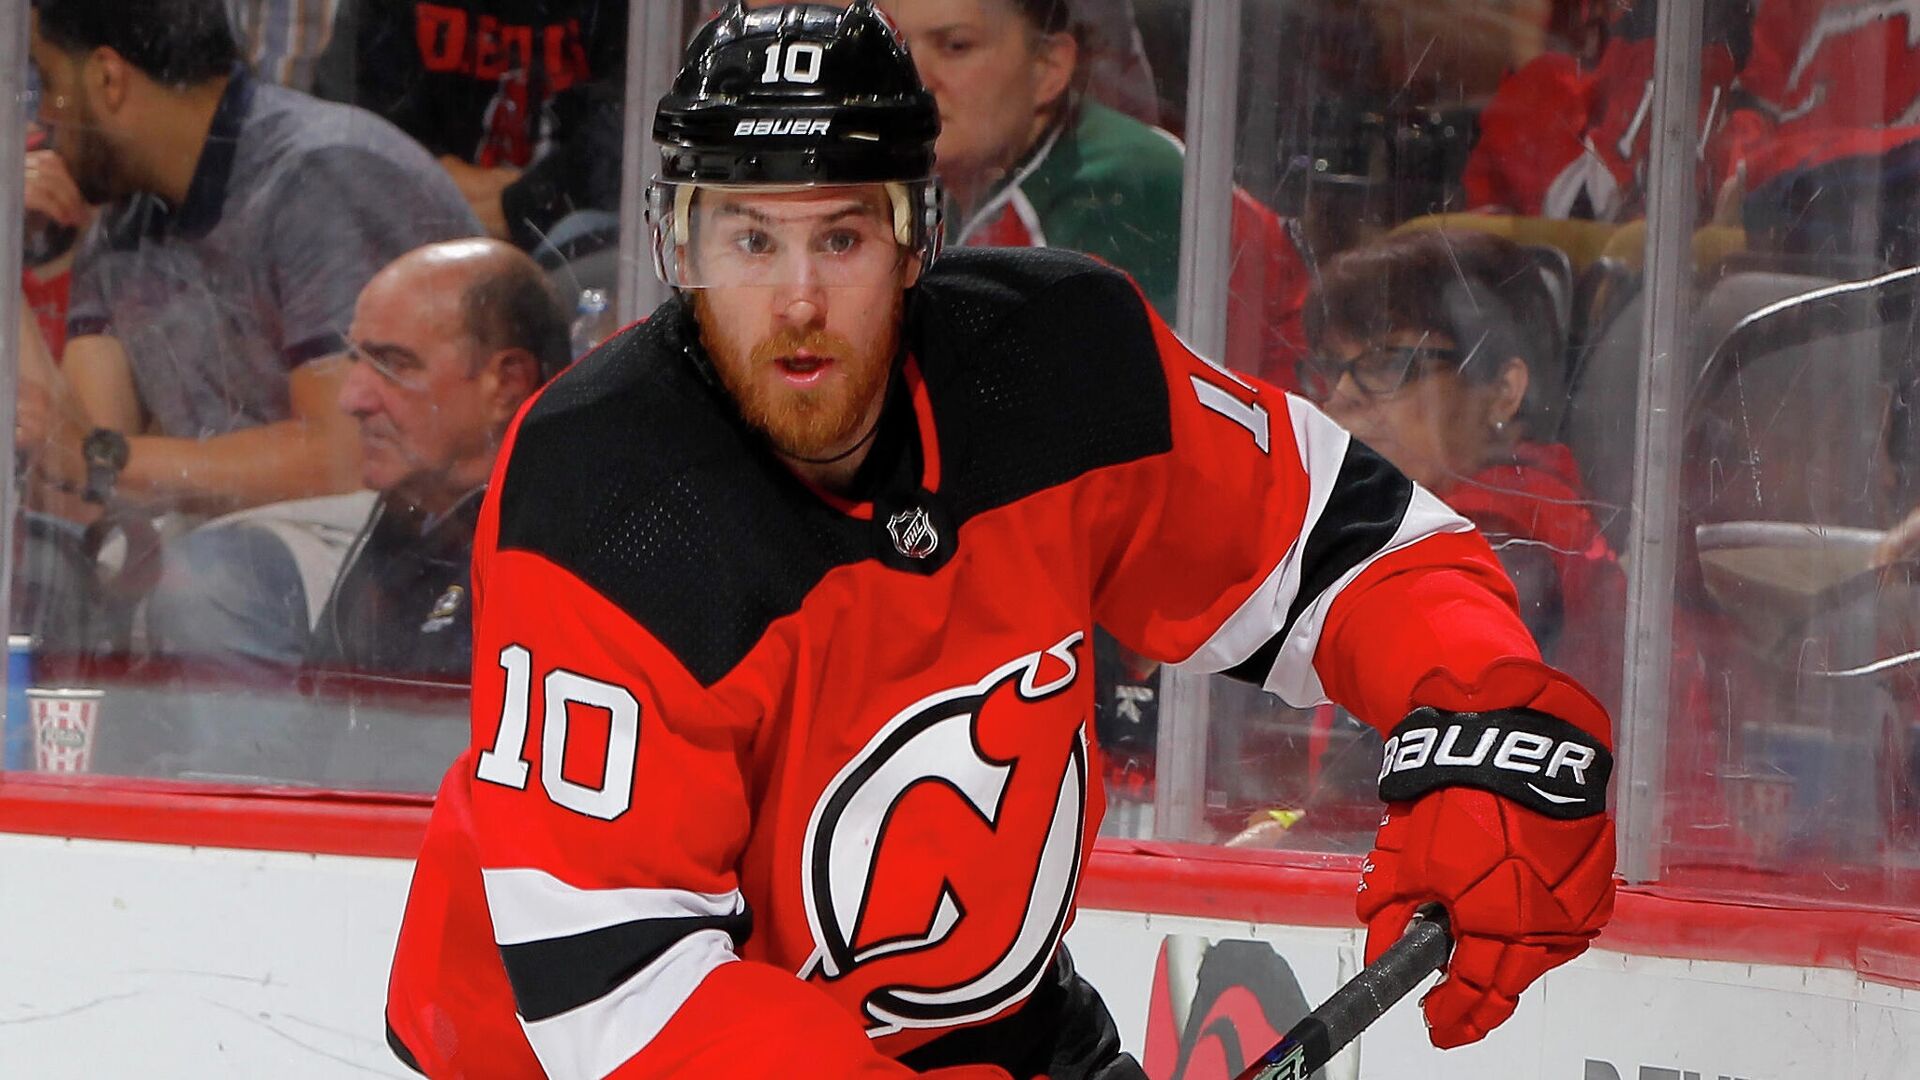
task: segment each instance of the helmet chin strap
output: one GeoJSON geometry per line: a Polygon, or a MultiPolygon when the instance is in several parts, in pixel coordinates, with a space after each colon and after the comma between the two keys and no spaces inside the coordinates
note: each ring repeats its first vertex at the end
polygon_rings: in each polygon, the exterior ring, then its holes
{"type": "Polygon", "coordinates": [[[866,432],[857,442],[841,453],[825,458],[810,458],[780,450],[781,455],[790,460],[809,465],[818,466],[833,465],[845,460],[866,446],[876,435],[884,416],[884,406],[881,415],[877,416],[866,432]]]}
{"type": "Polygon", "coordinates": [[[887,382],[883,385],[880,395],[880,407],[872,423],[859,440],[842,452],[825,458],[811,458],[776,449],[782,456],[799,463],[814,466],[826,466],[840,463],[858,452],[874,439],[885,417],[887,401],[892,391],[892,380],[895,372],[890,372],[887,382]]]}

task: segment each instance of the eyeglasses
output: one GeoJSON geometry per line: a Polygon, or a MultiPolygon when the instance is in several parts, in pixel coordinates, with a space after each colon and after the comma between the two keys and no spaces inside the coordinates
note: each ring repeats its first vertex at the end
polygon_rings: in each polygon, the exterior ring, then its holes
{"type": "Polygon", "coordinates": [[[1314,401],[1326,401],[1343,378],[1348,378],[1364,397],[1383,398],[1397,393],[1409,382],[1441,370],[1459,370],[1470,357],[1457,349],[1425,345],[1413,346],[1374,346],[1350,359],[1344,360],[1323,356],[1311,356],[1298,361],[1296,373],[1302,393],[1314,401]]]}

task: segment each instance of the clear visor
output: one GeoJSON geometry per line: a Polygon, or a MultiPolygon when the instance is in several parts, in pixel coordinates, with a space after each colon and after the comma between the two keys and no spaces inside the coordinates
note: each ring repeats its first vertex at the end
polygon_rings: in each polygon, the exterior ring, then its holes
{"type": "Polygon", "coordinates": [[[937,227],[937,211],[931,209],[932,185],[900,183],[796,187],[742,186],[656,181],[649,187],[649,214],[657,273],[671,286],[682,289],[769,286],[861,287],[893,282],[910,256],[928,252],[929,230],[937,227]]]}

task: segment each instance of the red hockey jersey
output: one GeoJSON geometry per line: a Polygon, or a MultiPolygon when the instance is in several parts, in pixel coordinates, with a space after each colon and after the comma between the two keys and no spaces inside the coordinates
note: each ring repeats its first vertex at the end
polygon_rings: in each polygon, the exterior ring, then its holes
{"type": "Polygon", "coordinates": [[[1077,1076],[1063,1043],[1095,999],[1050,991],[1103,804],[1092,718],[1091,629],[1097,622],[1138,653],[1250,678],[1298,705],[1333,698],[1382,728],[1399,722],[1421,677],[1443,667],[1465,682],[1502,657],[1538,662],[1497,561],[1468,524],[1302,401],[1233,377],[1186,350],[1123,276],[1068,252],[952,251],[909,297],[901,378],[866,470],[872,497],[854,505],[821,496],[776,462],[712,378],[679,301],[579,363],[528,407],[502,454],[475,541],[473,747],[448,776],[419,865],[395,962],[387,1013],[396,1048],[432,1077],[899,1076],[942,1065],[998,1066],[1008,1077],[1077,1076]]]}
{"type": "MultiPolygon", "coordinates": [[[[1508,76],[1482,114],[1480,135],[1462,177],[1468,208],[1532,216],[1625,222],[1645,213],[1645,172],[1650,160],[1655,62],[1654,5],[1643,0],[1612,24],[1605,48],[1589,71],[1573,55],[1544,53],[1508,76]]],[[[1703,203],[1716,191],[1721,178],[1711,166],[1727,155],[1717,148],[1725,130],[1729,93],[1746,53],[1746,16],[1730,0],[1711,0],[1706,43],[1701,52],[1700,119],[1706,163],[1698,177],[1703,203]]]]}
{"type": "Polygon", "coordinates": [[[1512,460],[1495,464],[1441,492],[1447,504],[1473,522],[1498,551],[1511,546],[1521,551],[1545,552],[1555,572],[1552,597],[1522,597],[1523,612],[1530,600],[1553,610],[1552,628],[1534,627],[1544,641],[1546,656],[1576,678],[1612,709],[1618,707],[1626,578],[1591,509],[1592,500],[1584,493],[1571,451],[1562,444],[1523,442],[1516,446],[1512,460]]]}
{"type": "Polygon", "coordinates": [[[1821,165],[1841,157],[1879,154],[1894,146],[1920,139],[1920,0],[1765,0],[1755,12],[1753,55],[1740,77],[1740,87],[1762,107],[1735,114],[1736,144],[1729,149],[1729,168],[1743,161],[1747,166],[1746,190],[1753,191],[1787,171],[1821,165]]]}

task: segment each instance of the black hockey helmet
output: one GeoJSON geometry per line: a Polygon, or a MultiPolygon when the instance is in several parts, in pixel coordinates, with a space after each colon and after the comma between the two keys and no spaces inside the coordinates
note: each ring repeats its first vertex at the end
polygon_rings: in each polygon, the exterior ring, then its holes
{"type": "Polygon", "coordinates": [[[649,211],[655,234],[656,267],[667,282],[683,288],[700,284],[683,280],[671,248],[688,242],[688,209],[697,188],[776,190],[839,185],[885,185],[893,203],[897,242],[931,262],[939,243],[939,198],[934,179],[934,148],[940,129],[937,107],[892,24],[867,0],[847,5],[804,3],[749,10],[734,0],[693,37],[671,90],[658,103],[653,132],[661,154],[660,169],[650,188],[649,211]]]}

